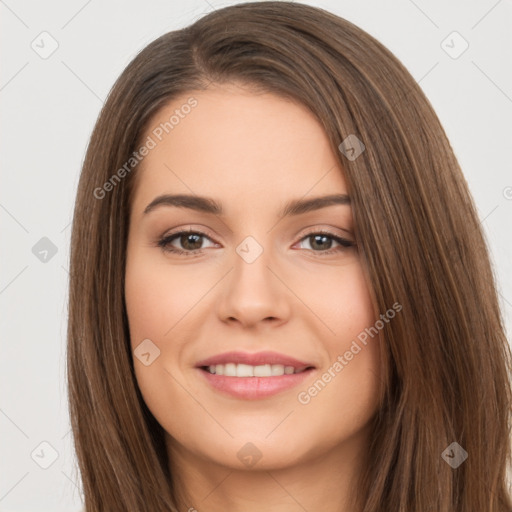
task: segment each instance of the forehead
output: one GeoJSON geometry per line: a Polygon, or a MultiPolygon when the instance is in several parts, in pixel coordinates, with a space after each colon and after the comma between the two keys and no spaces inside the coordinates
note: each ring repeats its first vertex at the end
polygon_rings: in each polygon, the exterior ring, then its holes
{"type": "Polygon", "coordinates": [[[309,193],[316,195],[324,193],[347,193],[340,165],[319,122],[305,106],[271,93],[258,93],[233,85],[222,85],[207,91],[192,91],[175,99],[160,110],[153,118],[142,140],[153,139],[154,146],[140,163],[138,170],[136,199],[150,200],[154,195],[165,192],[204,193],[217,198],[255,197],[268,203],[272,199],[278,204],[291,197],[301,197],[309,193]]]}

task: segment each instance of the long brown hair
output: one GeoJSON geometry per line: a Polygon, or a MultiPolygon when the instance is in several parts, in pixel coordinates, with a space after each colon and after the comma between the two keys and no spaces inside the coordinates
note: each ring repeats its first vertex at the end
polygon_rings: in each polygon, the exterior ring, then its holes
{"type": "Polygon", "coordinates": [[[323,126],[342,167],[351,198],[356,239],[377,314],[398,301],[404,309],[381,330],[383,390],[381,405],[374,421],[367,466],[356,491],[363,511],[511,512],[512,508],[506,477],[510,460],[511,356],[499,308],[494,277],[482,231],[468,187],[444,131],[430,103],[408,71],[389,50],[354,24],[321,9],[294,2],[244,3],[214,11],[184,29],[164,34],[139,53],[120,76],[104,105],[91,137],[79,182],[72,230],[67,364],[71,421],[87,511],[169,511],[177,508],[164,442],[163,431],[144,403],[135,379],[124,299],[125,256],[130,207],[137,167],[125,166],[138,149],[155,113],[175,97],[216,84],[236,82],[296,100],[310,109],[323,126]],[[337,147],[352,133],[362,141],[366,149],[355,159],[346,157],[337,147]],[[468,453],[467,459],[455,469],[442,455],[454,441],[468,453]]]}

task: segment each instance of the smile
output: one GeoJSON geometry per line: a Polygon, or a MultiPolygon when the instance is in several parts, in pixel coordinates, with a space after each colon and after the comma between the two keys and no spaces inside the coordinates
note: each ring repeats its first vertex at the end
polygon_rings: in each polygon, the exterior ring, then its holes
{"type": "Polygon", "coordinates": [[[198,363],[196,367],[209,387],[222,394],[245,400],[254,400],[266,398],[296,387],[316,370],[313,364],[305,363],[288,356],[272,352],[261,352],[252,354],[241,352],[230,352],[211,357],[198,363]]]}
{"type": "Polygon", "coordinates": [[[228,364],[221,364],[213,365],[203,368],[208,370],[211,374],[222,375],[229,377],[270,377],[286,375],[290,375],[296,373],[300,373],[306,370],[306,367],[298,368],[291,366],[286,366],[279,364],[267,364],[255,366],[244,364],[226,363],[228,364]]]}

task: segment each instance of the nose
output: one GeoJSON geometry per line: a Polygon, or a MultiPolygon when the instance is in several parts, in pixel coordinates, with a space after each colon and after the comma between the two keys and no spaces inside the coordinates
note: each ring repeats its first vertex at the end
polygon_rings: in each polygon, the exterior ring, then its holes
{"type": "Polygon", "coordinates": [[[292,294],[280,274],[278,268],[273,265],[271,259],[268,255],[268,251],[264,250],[254,261],[246,260],[237,253],[234,254],[232,269],[224,278],[221,289],[221,296],[216,304],[219,317],[223,322],[235,324],[239,324],[244,327],[252,327],[260,323],[264,324],[271,323],[276,326],[287,322],[291,311],[290,299],[292,294]]]}

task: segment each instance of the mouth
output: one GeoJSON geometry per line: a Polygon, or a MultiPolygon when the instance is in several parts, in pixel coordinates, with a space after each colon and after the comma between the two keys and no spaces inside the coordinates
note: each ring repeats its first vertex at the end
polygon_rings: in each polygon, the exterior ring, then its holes
{"type": "Polygon", "coordinates": [[[256,366],[245,364],[228,363],[226,364],[219,364],[199,367],[203,370],[215,375],[219,375],[229,377],[238,377],[243,378],[256,377],[260,377],[264,378],[301,373],[311,368],[310,366],[303,366],[298,368],[293,366],[287,366],[280,364],[265,364],[256,366]]]}
{"type": "Polygon", "coordinates": [[[272,352],[261,352],[253,354],[237,352],[231,352],[216,356],[200,362],[195,366],[212,389],[239,399],[252,400],[266,398],[290,389],[296,386],[315,371],[316,367],[312,364],[299,361],[291,357],[272,352]]]}

